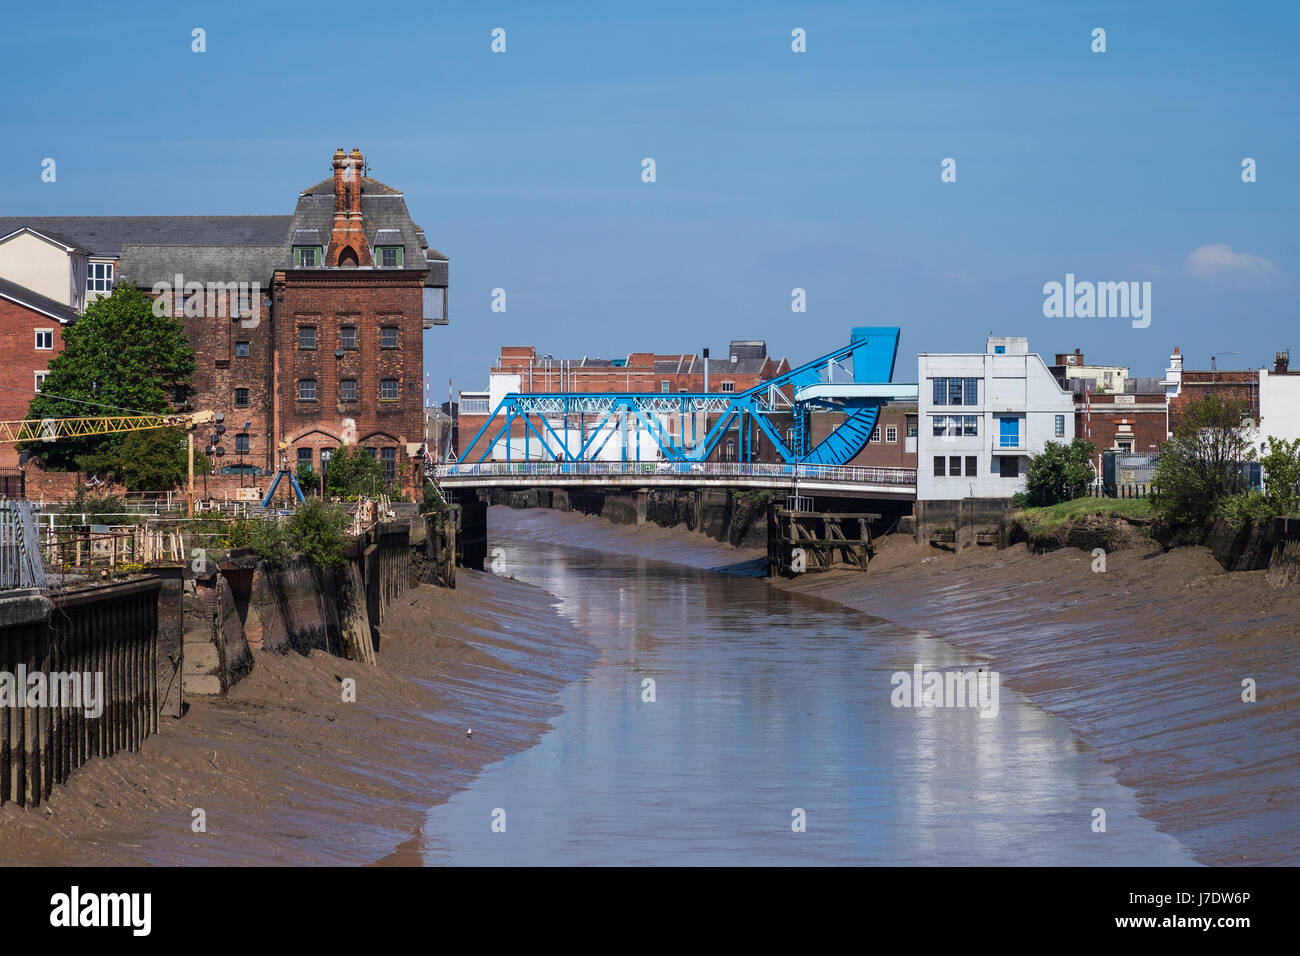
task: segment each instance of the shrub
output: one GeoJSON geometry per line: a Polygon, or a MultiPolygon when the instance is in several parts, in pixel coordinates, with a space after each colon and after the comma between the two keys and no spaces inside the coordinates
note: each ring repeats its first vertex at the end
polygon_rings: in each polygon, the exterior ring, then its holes
{"type": "Polygon", "coordinates": [[[1300,508],[1300,497],[1297,493],[1297,487],[1300,482],[1300,438],[1288,442],[1269,435],[1268,441],[1269,453],[1260,459],[1264,474],[1264,494],[1276,514],[1292,514],[1300,508]]]}
{"type": "Polygon", "coordinates": [[[237,523],[231,528],[230,541],[232,547],[246,547],[277,568],[286,564],[292,552],[293,548],[288,532],[276,518],[246,520],[237,523]]]}
{"type": "Polygon", "coordinates": [[[353,500],[360,495],[374,495],[385,489],[387,482],[382,464],[364,449],[343,443],[332,455],[325,473],[325,484],[327,495],[353,500]]]}
{"type": "Polygon", "coordinates": [[[448,505],[432,481],[425,481],[423,488],[423,512],[428,513],[440,514],[447,510],[448,505]]]}
{"type": "Polygon", "coordinates": [[[1154,481],[1157,490],[1152,497],[1153,506],[1175,541],[1198,541],[1202,539],[1221,499],[1242,490],[1242,465],[1254,458],[1254,450],[1242,422],[1247,409],[1244,404],[1211,397],[1190,404],[1173,438],[1166,443],[1159,456],[1154,481]]]}
{"type": "Polygon", "coordinates": [[[302,553],[314,564],[323,569],[336,567],[343,562],[343,550],[347,540],[345,532],[351,519],[342,509],[328,505],[318,500],[312,500],[298,509],[290,518],[288,524],[288,534],[294,550],[302,553]]]}
{"type": "Polygon", "coordinates": [[[78,489],[76,496],[65,508],[63,514],[56,522],[61,525],[80,525],[84,514],[86,524],[108,524],[121,525],[138,523],[138,517],[123,513],[128,510],[125,501],[117,496],[109,495],[87,495],[84,489],[78,489]]]}
{"type": "Polygon", "coordinates": [[[1026,504],[1032,507],[1044,507],[1082,497],[1095,475],[1090,463],[1094,450],[1093,443],[1078,439],[1074,439],[1067,444],[1048,441],[1042,452],[1030,459],[1027,478],[1026,504]]]}
{"type": "Polygon", "coordinates": [[[1216,516],[1235,523],[1248,523],[1257,524],[1269,521],[1278,513],[1269,497],[1263,493],[1255,491],[1226,496],[1218,501],[1215,510],[1216,516]]]}

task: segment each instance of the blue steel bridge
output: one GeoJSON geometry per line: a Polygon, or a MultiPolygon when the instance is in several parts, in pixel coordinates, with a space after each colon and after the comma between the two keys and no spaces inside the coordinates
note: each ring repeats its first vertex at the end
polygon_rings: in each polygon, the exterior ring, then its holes
{"type": "Polygon", "coordinates": [[[609,392],[512,393],[504,397],[462,452],[458,463],[437,464],[434,476],[446,490],[486,488],[721,486],[786,489],[804,494],[843,494],[907,499],[915,496],[915,469],[848,466],[868,442],[885,402],[917,399],[917,385],[891,383],[900,331],[897,327],[853,328],[849,344],[742,392],[658,393],[609,392]],[[811,446],[809,416],[819,409],[841,412],[844,417],[836,429],[811,446]],[[755,462],[754,438],[761,433],[780,462],[755,462]],[[710,460],[724,440],[735,461],[710,460]]]}

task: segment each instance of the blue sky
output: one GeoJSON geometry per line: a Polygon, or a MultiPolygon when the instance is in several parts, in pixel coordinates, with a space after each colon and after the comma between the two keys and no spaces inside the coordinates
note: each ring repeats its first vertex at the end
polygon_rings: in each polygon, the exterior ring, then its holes
{"type": "Polygon", "coordinates": [[[501,344],[531,344],[558,357],[725,349],[730,338],[762,338],[796,364],[845,343],[851,325],[901,325],[899,380],[916,379],[915,352],[979,350],[986,334],[1025,335],[1040,355],[1081,347],[1090,360],[1160,376],[1176,344],[1193,367],[1254,368],[1296,345],[1297,240],[1297,8],[1294,4],[1005,2],[624,4],[227,3],[29,4],[8,8],[0,45],[6,84],[4,214],[290,214],[299,190],[327,176],[333,149],[361,147],[375,177],[404,190],[414,218],[451,261],[451,325],[426,333],[426,368],[441,399],[450,375],[458,388],[481,388],[501,344]],[[1139,330],[1123,319],[1045,319],[1042,286],[1069,273],[1081,280],[1152,282],[1151,325],[1139,330]],[[58,182],[41,183],[42,158],[57,159],[58,182]],[[1242,158],[1257,160],[1258,182],[1241,182],[1242,158]],[[807,313],[791,313],[792,288],[806,289],[807,313]],[[957,160],[957,182],[939,181],[944,157],[957,160]],[[206,30],[207,53],[191,53],[192,28],[206,30]],[[490,52],[494,27],[506,29],[507,53],[490,52]],[[657,182],[641,182],[642,158],[656,159],[657,182]],[[491,312],[491,290],[506,289],[507,312],[491,312]],[[793,28],[806,30],[807,53],[791,52],[793,28]],[[1106,53],[1091,52],[1093,28],[1106,29],[1106,53]]]}

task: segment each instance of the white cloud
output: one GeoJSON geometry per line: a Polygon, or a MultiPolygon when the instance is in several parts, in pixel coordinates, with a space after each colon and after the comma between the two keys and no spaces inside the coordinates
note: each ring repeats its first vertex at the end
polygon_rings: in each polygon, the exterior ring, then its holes
{"type": "Polygon", "coordinates": [[[1262,257],[1235,252],[1225,243],[1206,244],[1195,249],[1188,255],[1185,265],[1187,273],[1192,276],[1203,278],[1212,278],[1221,274],[1229,274],[1252,278],[1260,278],[1278,275],[1280,271],[1277,266],[1262,257]]]}

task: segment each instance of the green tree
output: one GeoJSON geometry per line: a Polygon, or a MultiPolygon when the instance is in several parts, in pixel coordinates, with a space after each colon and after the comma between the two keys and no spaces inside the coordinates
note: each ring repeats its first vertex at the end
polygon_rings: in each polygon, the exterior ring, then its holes
{"type": "MultiPolygon", "coordinates": [[[[28,419],[81,417],[105,414],[160,413],[173,411],[173,404],[186,401],[192,392],[190,380],[197,367],[194,352],[178,319],[154,315],[153,300],[128,282],[88,305],[82,316],[63,330],[64,351],[50,360],[48,376],[29,406],[28,419]]],[[[41,455],[49,468],[66,470],[79,466],[79,456],[108,453],[123,446],[121,435],[29,443],[25,447],[41,455]]]]}
{"type": "Polygon", "coordinates": [[[1083,496],[1096,475],[1090,464],[1095,449],[1092,443],[1076,438],[1067,444],[1048,441],[1041,453],[1032,457],[1029,462],[1027,478],[1026,504],[1031,507],[1049,506],[1083,496]]]}
{"type": "Polygon", "coordinates": [[[1264,474],[1264,496],[1275,515],[1290,514],[1300,510],[1300,495],[1297,490],[1300,483],[1300,437],[1289,442],[1269,435],[1268,442],[1269,452],[1260,459],[1264,474]]]}
{"type": "Polygon", "coordinates": [[[1212,396],[1190,403],[1174,435],[1164,446],[1157,461],[1152,506],[1163,521],[1177,537],[1199,541],[1219,507],[1220,500],[1243,489],[1242,464],[1255,458],[1252,441],[1243,425],[1248,409],[1244,403],[1212,396]]]}
{"type": "MultiPolygon", "coordinates": [[[[98,474],[113,473],[130,491],[163,491],[171,489],[182,483],[188,476],[188,448],[185,428],[173,427],[137,431],[122,435],[116,447],[79,456],[78,465],[85,471],[98,474]]],[[[211,473],[212,463],[208,457],[196,450],[194,458],[194,472],[196,476],[211,473]]]]}
{"type": "Polygon", "coordinates": [[[363,448],[350,446],[344,442],[331,457],[325,475],[326,493],[331,496],[345,498],[354,498],[361,495],[372,495],[384,489],[386,482],[383,466],[363,448]]]}
{"type": "Polygon", "coordinates": [[[323,569],[329,569],[342,563],[346,537],[345,532],[351,520],[350,516],[340,508],[326,504],[315,498],[297,509],[288,521],[288,535],[294,549],[303,554],[314,564],[323,569]]]}

